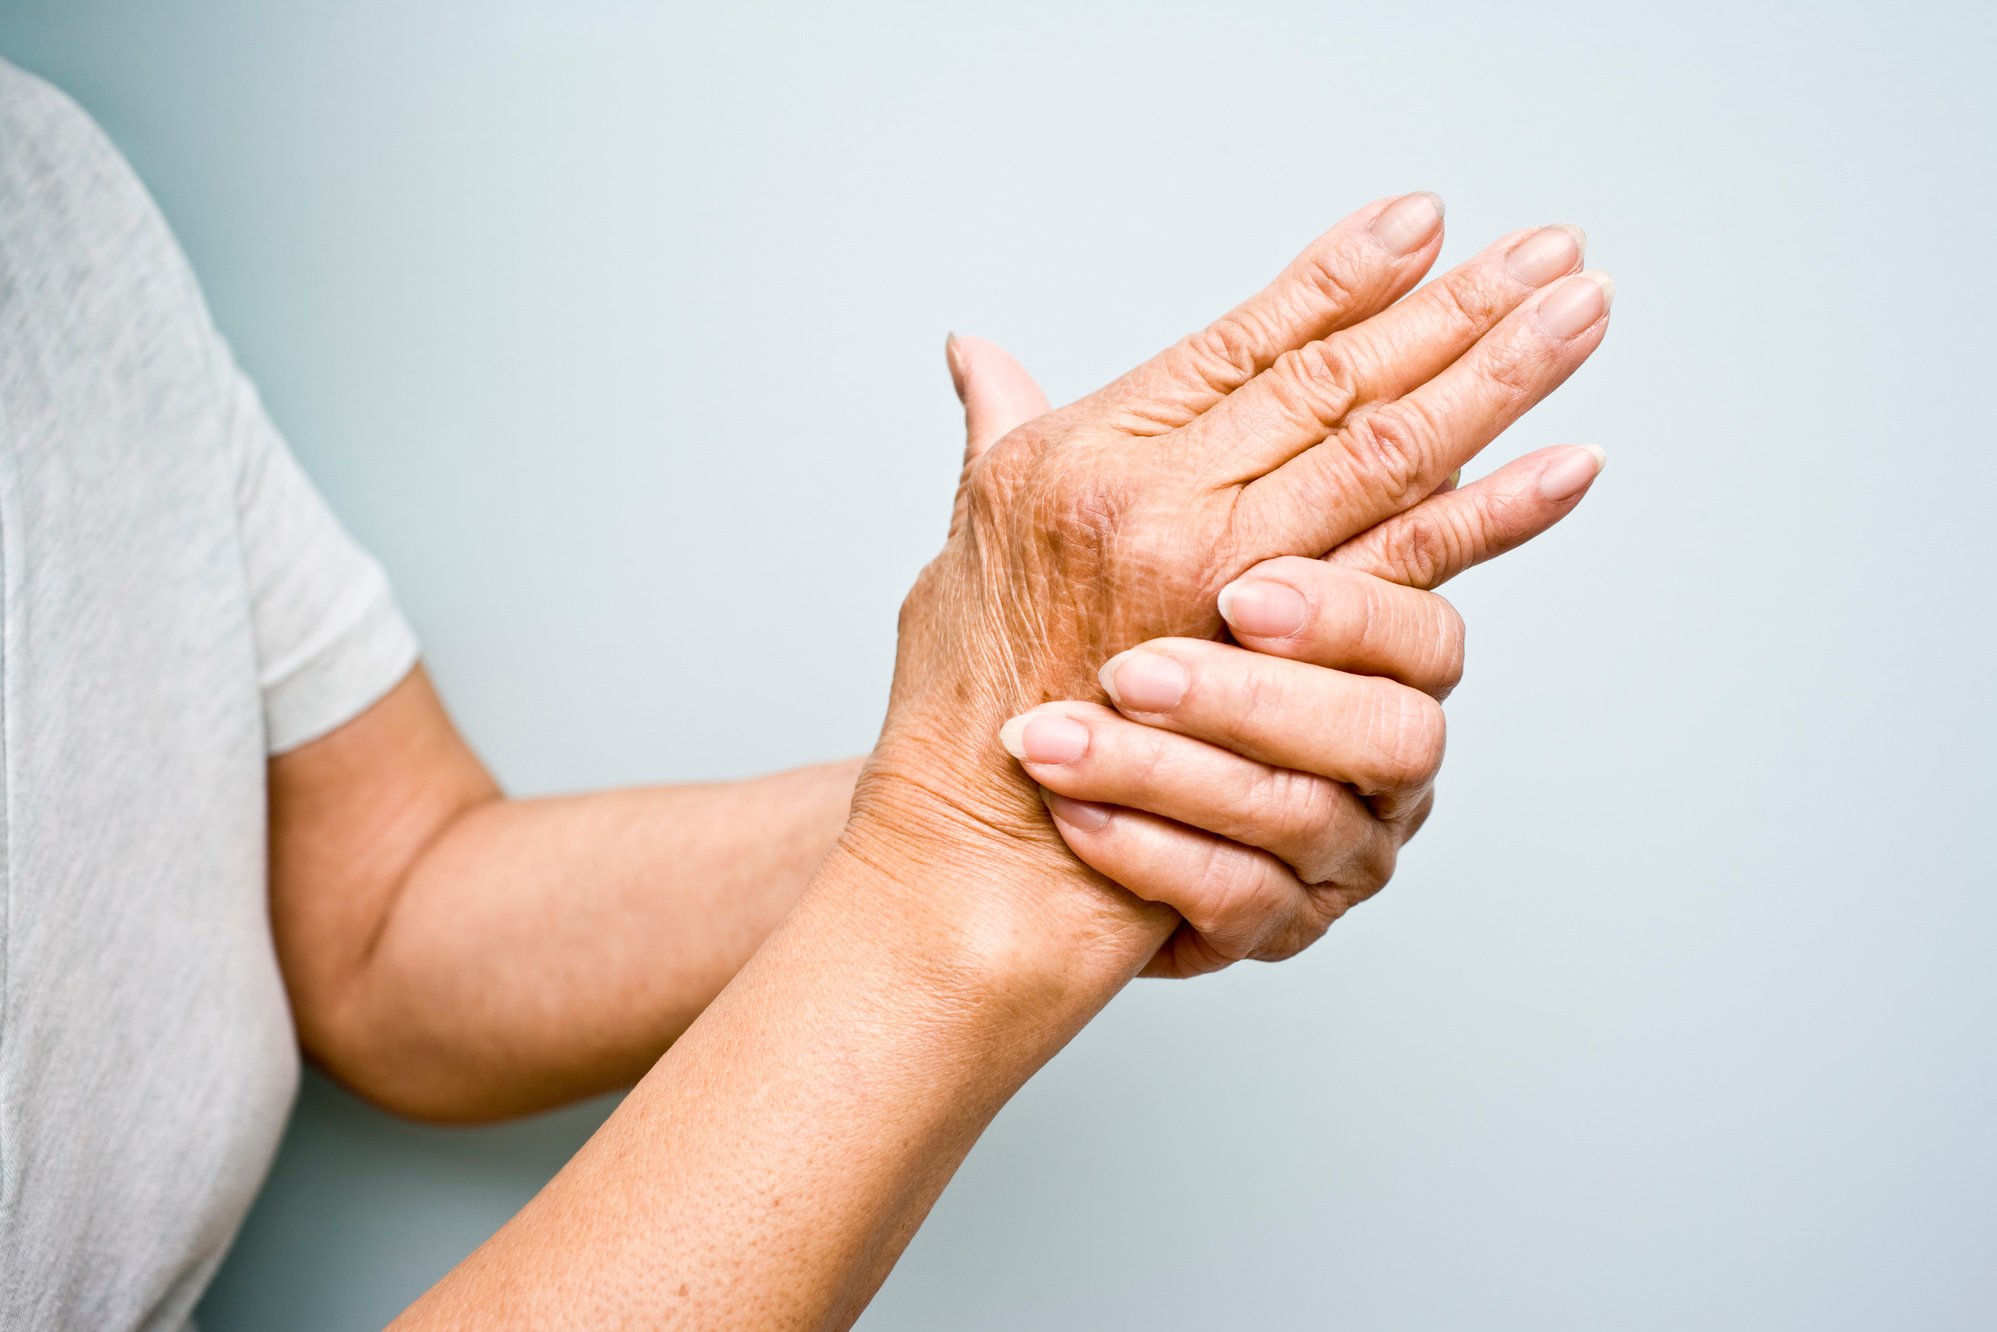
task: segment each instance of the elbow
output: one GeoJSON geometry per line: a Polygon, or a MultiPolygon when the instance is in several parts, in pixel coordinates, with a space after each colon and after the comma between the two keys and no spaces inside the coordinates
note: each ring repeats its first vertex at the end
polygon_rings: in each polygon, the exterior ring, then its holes
{"type": "Polygon", "coordinates": [[[485,1124],[514,1116],[536,1107],[513,1105],[493,1094],[492,1080],[468,1064],[465,1053],[425,1031],[421,1022],[376,1015],[351,997],[343,1002],[298,1002],[294,996],[294,1010],[301,1049],[306,1059],[337,1083],[375,1107],[400,1118],[424,1124],[459,1126],[485,1124]]]}

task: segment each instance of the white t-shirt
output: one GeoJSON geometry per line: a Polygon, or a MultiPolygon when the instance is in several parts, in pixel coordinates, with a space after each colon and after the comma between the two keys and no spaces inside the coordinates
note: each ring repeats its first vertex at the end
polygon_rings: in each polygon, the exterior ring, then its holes
{"type": "Polygon", "coordinates": [[[367,708],[412,668],[416,645],[379,568],[345,534],[303,476],[209,319],[187,264],[142,186],[85,114],[48,86],[0,62],[0,666],[0,889],[0,1327],[13,1328],[183,1327],[266,1174],[296,1089],[299,1057],[267,919],[266,757],[321,735],[367,708]]]}

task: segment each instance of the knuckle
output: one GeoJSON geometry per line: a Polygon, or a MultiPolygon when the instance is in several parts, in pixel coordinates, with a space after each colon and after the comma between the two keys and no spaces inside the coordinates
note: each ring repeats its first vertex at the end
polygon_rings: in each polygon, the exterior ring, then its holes
{"type": "Polygon", "coordinates": [[[1470,507],[1446,498],[1404,514],[1390,543],[1397,580],[1410,587],[1429,588],[1443,583],[1475,562],[1480,546],[1478,513],[1470,507]]]}
{"type": "Polygon", "coordinates": [[[1256,349],[1260,340],[1251,322],[1238,312],[1224,317],[1187,339],[1185,361],[1204,386],[1215,393],[1228,394],[1253,377],[1259,368],[1256,349]]]}
{"type": "Polygon", "coordinates": [[[1299,868],[1311,868],[1337,822],[1339,807],[1332,782],[1324,777],[1294,769],[1270,768],[1259,775],[1250,802],[1258,817],[1264,820],[1268,847],[1294,866],[1299,860],[1307,863],[1299,868]]]}
{"type": "Polygon", "coordinates": [[[1461,613],[1447,599],[1437,596],[1433,598],[1438,610],[1438,632],[1436,680],[1442,694],[1447,694],[1461,683],[1465,668],[1467,625],[1461,613]]]}
{"type": "Polygon", "coordinates": [[[1433,812],[1436,800],[1434,789],[1431,787],[1415,807],[1396,827],[1395,846],[1402,845],[1414,838],[1425,824],[1433,812]]]}
{"type": "Polygon", "coordinates": [[[1264,907],[1259,898],[1262,877],[1253,855],[1238,845],[1218,839],[1209,840],[1196,880],[1196,897],[1182,913],[1198,932],[1234,957],[1246,956],[1246,949],[1236,952],[1216,941],[1215,936],[1232,941],[1254,934],[1264,907]]]}
{"type": "Polygon", "coordinates": [[[1277,962],[1286,961],[1305,951],[1322,937],[1327,930],[1329,922],[1320,920],[1315,909],[1301,912],[1271,939],[1255,950],[1254,960],[1265,962],[1277,962]]]}
{"type": "Polygon", "coordinates": [[[1438,575],[1454,557],[1453,533],[1450,524],[1439,521],[1433,514],[1415,510],[1393,522],[1381,544],[1381,565],[1390,577],[1406,586],[1427,587],[1438,581],[1438,575]]]}
{"type": "Polygon", "coordinates": [[[1293,862],[1301,881],[1314,888],[1332,889],[1370,895],[1387,881],[1394,869],[1399,838],[1390,830],[1390,826],[1360,806],[1345,788],[1331,788],[1327,782],[1326,813],[1312,831],[1314,842],[1300,862],[1293,862]]]}
{"type": "Polygon", "coordinates": [[[1491,488],[1488,493],[1470,492],[1479,496],[1473,512],[1462,520],[1470,533],[1474,559],[1486,558],[1512,548],[1524,540],[1535,524],[1539,509],[1530,499],[1513,491],[1491,488]]]}
{"type": "Polygon", "coordinates": [[[1358,465],[1361,480],[1398,507],[1410,507],[1428,492],[1423,482],[1439,449],[1441,432],[1428,409],[1414,399],[1405,398],[1367,415],[1353,427],[1348,443],[1358,465]]]}
{"type": "Polygon", "coordinates": [[[1344,344],[1335,341],[1310,343],[1279,356],[1269,380],[1274,391],[1291,419],[1313,421],[1326,432],[1336,427],[1351,407],[1356,395],[1354,370],[1344,344]]]}
{"type": "Polygon", "coordinates": [[[1327,246],[1313,249],[1301,259],[1298,275],[1304,287],[1321,307],[1332,310],[1344,310],[1352,307],[1360,298],[1354,283],[1345,275],[1344,266],[1351,261],[1342,249],[1327,246]]]}
{"type": "Polygon", "coordinates": [[[1495,350],[1481,367],[1482,378],[1496,389],[1502,402],[1509,407],[1533,397],[1553,369],[1556,359],[1552,350],[1543,346],[1519,346],[1515,342],[1495,350]]]}
{"type": "Polygon", "coordinates": [[[1491,270],[1480,267],[1473,267],[1433,285],[1439,314],[1457,337],[1476,336],[1489,328],[1505,313],[1511,302],[1505,299],[1491,270]]]}
{"type": "Polygon", "coordinates": [[[1375,715],[1374,750],[1379,767],[1378,776],[1386,790],[1412,790],[1430,783],[1441,767],[1446,739],[1446,720],[1440,704],[1426,694],[1398,685],[1387,685],[1375,715]]]}
{"type": "Polygon", "coordinates": [[[1365,839],[1364,844],[1356,848],[1344,882],[1356,901],[1374,896],[1390,882],[1397,866],[1399,844],[1393,837],[1381,835],[1365,839]]]}
{"type": "Polygon", "coordinates": [[[1270,961],[1282,961],[1301,953],[1315,945],[1346,912],[1355,899],[1355,895],[1342,889],[1313,885],[1307,891],[1307,900],[1283,938],[1277,945],[1258,952],[1258,959],[1270,961]]]}

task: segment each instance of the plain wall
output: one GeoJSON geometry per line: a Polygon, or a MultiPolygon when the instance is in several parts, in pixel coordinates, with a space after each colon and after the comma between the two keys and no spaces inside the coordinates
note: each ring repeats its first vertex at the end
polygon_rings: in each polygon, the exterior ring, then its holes
{"type": "MultiPolygon", "coordinates": [[[[0,1],[0,52],[70,89],[107,127],[163,202],[241,355],[333,504],[390,568],[465,731],[516,791],[739,775],[865,749],[885,700],[897,601],[943,533],[962,437],[941,354],[948,328],[1003,340],[1065,401],[1245,295],[1337,216],[1381,194],[1429,187],[1449,200],[1448,264],[1510,227],[1571,219],[1620,283],[1614,330],[1592,364],[1496,447],[1495,458],[1566,440],[1606,445],[1612,462],[1580,513],[1549,537],[1451,589],[1473,630],[1439,810],[1390,889],[1296,963],[1129,990],[998,1119],[880,1296],[863,1327],[1972,1328],[1997,1317],[1997,894],[1984,857],[1991,817],[1992,505],[1992,12],[1987,5],[1028,5],[659,9],[615,4],[0,1]]],[[[270,1185],[200,1315],[205,1332],[378,1325],[503,1222],[587,1134],[607,1104],[484,1132],[401,1126],[314,1080],[270,1185]]]]}

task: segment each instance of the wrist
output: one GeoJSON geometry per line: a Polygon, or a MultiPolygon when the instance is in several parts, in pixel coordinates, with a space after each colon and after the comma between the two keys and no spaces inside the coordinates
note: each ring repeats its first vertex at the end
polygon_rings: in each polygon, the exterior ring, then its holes
{"type": "Polygon", "coordinates": [[[813,892],[838,897],[933,986],[957,999],[1029,1010],[1059,1025],[1064,1014],[1077,1028],[1143,968],[1178,922],[1171,909],[1140,900],[1081,864],[1058,838],[1033,788],[1020,776],[1011,799],[961,800],[950,777],[934,779],[878,751],[859,781],[853,812],[813,892]]]}

